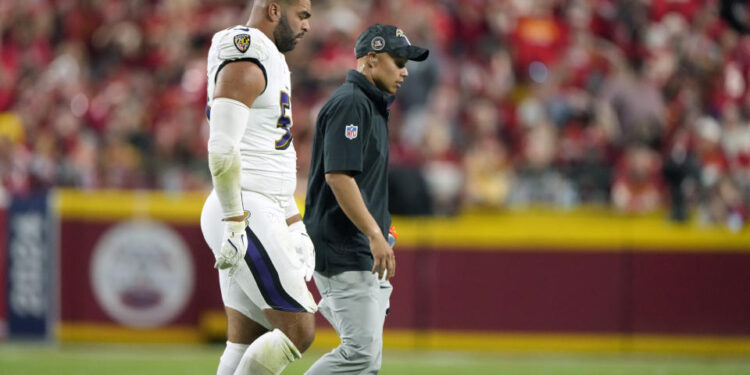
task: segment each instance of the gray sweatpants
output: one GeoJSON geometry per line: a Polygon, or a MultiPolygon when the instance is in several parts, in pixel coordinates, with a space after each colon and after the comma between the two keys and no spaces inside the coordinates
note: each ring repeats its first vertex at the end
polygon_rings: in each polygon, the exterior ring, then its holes
{"type": "Polygon", "coordinates": [[[333,350],[323,356],[311,366],[305,375],[344,374],[377,374],[380,369],[382,356],[382,331],[392,289],[391,284],[387,281],[381,281],[369,271],[349,271],[327,276],[315,271],[314,279],[322,298],[318,306],[319,310],[337,332],[341,340],[341,344],[333,350]]]}

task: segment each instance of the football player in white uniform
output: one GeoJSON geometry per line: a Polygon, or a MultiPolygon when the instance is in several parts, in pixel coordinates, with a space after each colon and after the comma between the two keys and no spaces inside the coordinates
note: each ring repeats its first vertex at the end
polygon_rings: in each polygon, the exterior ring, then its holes
{"type": "Polygon", "coordinates": [[[218,367],[217,374],[278,374],[308,348],[314,337],[314,314],[317,307],[306,286],[314,267],[314,251],[293,197],[296,184],[296,156],[290,131],[292,125],[290,73],[283,53],[290,51],[310,28],[311,0],[255,0],[248,23],[221,31],[214,35],[208,55],[208,105],[206,111],[210,124],[208,159],[214,187],[203,207],[201,226],[204,237],[215,256],[228,323],[228,341],[218,367]]]}

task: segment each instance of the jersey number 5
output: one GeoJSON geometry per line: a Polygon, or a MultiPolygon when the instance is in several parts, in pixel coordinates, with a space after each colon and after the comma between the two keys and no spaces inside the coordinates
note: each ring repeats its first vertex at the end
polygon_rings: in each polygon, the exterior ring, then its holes
{"type": "Polygon", "coordinates": [[[277,124],[277,128],[284,128],[285,132],[283,136],[279,139],[275,141],[275,149],[280,150],[284,150],[288,148],[291,144],[292,139],[292,135],[290,131],[291,121],[290,117],[285,113],[290,107],[290,95],[282,90],[280,93],[280,101],[281,113],[278,119],[277,124]]]}

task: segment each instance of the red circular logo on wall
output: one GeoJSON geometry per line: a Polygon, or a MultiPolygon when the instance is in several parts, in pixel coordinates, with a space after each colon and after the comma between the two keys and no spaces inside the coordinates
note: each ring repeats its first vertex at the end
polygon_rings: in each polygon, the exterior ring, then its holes
{"type": "Polygon", "coordinates": [[[148,328],[160,326],[170,322],[182,312],[188,302],[194,288],[194,273],[191,255],[184,241],[169,227],[159,222],[151,221],[131,221],[118,224],[106,232],[95,246],[90,268],[91,284],[98,302],[112,319],[124,325],[139,328],[148,328]]]}

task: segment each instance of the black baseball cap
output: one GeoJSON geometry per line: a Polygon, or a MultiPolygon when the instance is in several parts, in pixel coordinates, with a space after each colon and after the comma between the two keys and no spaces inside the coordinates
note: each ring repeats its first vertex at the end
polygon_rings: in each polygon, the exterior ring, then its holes
{"type": "Polygon", "coordinates": [[[430,50],[420,47],[411,45],[403,31],[395,26],[389,25],[376,24],[369,27],[359,36],[355,45],[355,57],[359,58],[366,55],[371,51],[377,53],[388,52],[394,55],[416,61],[424,61],[428,56],[430,50]]]}

